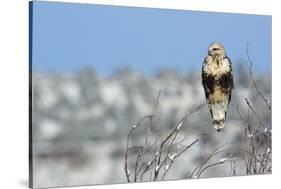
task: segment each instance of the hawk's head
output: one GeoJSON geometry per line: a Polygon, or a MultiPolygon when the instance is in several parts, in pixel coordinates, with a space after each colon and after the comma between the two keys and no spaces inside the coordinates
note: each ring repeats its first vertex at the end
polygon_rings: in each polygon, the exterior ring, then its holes
{"type": "Polygon", "coordinates": [[[213,43],[209,46],[208,50],[208,54],[212,56],[220,56],[224,57],[225,55],[225,50],[223,45],[219,43],[213,43]]]}

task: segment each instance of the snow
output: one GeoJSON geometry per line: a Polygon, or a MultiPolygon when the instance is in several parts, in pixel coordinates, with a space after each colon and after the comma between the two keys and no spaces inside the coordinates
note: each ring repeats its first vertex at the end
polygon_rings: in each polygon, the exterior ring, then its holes
{"type": "Polygon", "coordinates": [[[167,171],[169,168],[171,164],[167,164],[169,165],[165,165],[164,170],[165,171],[167,171]]]}
{"type": "Polygon", "coordinates": [[[116,82],[109,80],[111,81],[104,81],[101,86],[100,90],[101,96],[103,100],[104,103],[108,105],[114,104],[119,107],[123,107],[127,105],[127,102],[126,95],[123,90],[121,86],[121,85],[116,82]]]}
{"type": "Polygon", "coordinates": [[[229,159],[230,158],[223,158],[219,160],[219,162],[223,163],[229,159]]]}
{"type": "Polygon", "coordinates": [[[41,130],[42,138],[47,139],[51,139],[56,137],[61,131],[61,127],[59,127],[59,125],[56,121],[48,119],[46,119],[41,122],[41,128],[40,126],[41,130]]]}
{"type": "MultiPolygon", "coordinates": [[[[44,87],[44,82],[42,86],[39,87],[41,88],[40,95],[38,100],[38,104],[43,108],[48,109],[46,108],[50,108],[55,105],[58,101],[58,94],[56,93],[54,93],[53,89],[50,85],[49,83],[45,84],[45,86],[44,87]]],[[[38,99],[33,99],[36,100],[38,99]]]]}
{"type": "Polygon", "coordinates": [[[156,173],[158,170],[159,172],[160,167],[158,164],[155,168],[156,173]]]}
{"type": "Polygon", "coordinates": [[[78,103],[80,100],[80,89],[78,85],[75,81],[70,80],[65,82],[61,85],[61,91],[62,91],[64,96],[69,100],[75,103],[78,103]]]}
{"type": "MultiPolygon", "coordinates": [[[[211,153],[214,148],[228,142],[236,145],[237,137],[241,132],[241,126],[235,109],[230,105],[225,128],[220,134],[213,130],[210,114],[206,105],[184,122],[177,124],[189,109],[205,101],[204,93],[198,76],[194,75],[193,82],[183,78],[165,74],[158,78],[127,73],[126,76],[107,78],[96,76],[86,78],[82,87],[76,77],[67,77],[63,75],[39,74],[34,73],[33,88],[34,99],[33,104],[33,133],[36,139],[33,143],[34,152],[34,172],[36,176],[34,180],[36,186],[44,187],[86,184],[98,184],[127,182],[124,170],[124,151],[126,144],[126,138],[130,129],[137,127],[136,123],[145,115],[151,114],[154,104],[153,100],[160,90],[162,91],[150,135],[156,139],[160,131],[165,134],[176,125],[176,129],[181,129],[175,142],[185,140],[173,149],[168,156],[169,160],[173,162],[173,166],[169,171],[166,179],[178,179],[188,174],[187,170],[193,170],[199,162],[201,158],[211,153]],[[177,154],[185,147],[198,138],[202,137],[202,133],[208,133],[208,137],[186,151],[174,161],[177,154]],[[89,91],[86,96],[82,91],[89,91]],[[93,81],[96,77],[100,78],[93,81]]],[[[231,103],[240,107],[242,115],[246,114],[247,106],[243,97],[251,97],[252,93],[248,88],[239,87],[237,83],[231,103]]],[[[131,137],[131,145],[138,145],[146,138],[140,126],[131,137]]],[[[218,170],[211,170],[205,173],[206,176],[224,176],[229,171],[218,166],[218,170]]],[[[227,158],[218,155],[216,161],[226,162],[227,158]]],[[[153,148],[151,156],[159,156],[159,151],[153,148]]],[[[145,160],[149,166],[154,162],[149,159],[145,160]]],[[[271,132],[271,127],[267,128],[263,132],[271,132]]],[[[153,145],[154,140],[150,140],[148,144],[153,145]]],[[[165,165],[164,170],[168,169],[170,165],[165,165]]],[[[154,169],[161,169],[157,165],[154,169]]],[[[167,146],[163,146],[165,152],[167,146]]],[[[268,148],[267,153],[272,152],[268,148]]],[[[160,144],[161,140],[155,143],[160,144]]]]}
{"type": "Polygon", "coordinates": [[[173,161],[176,155],[177,154],[171,154],[173,155],[168,154],[168,158],[172,161],[173,161]]]}
{"type": "Polygon", "coordinates": [[[179,130],[180,130],[181,126],[182,128],[183,122],[183,121],[179,123],[176,129],[179,130]]]}

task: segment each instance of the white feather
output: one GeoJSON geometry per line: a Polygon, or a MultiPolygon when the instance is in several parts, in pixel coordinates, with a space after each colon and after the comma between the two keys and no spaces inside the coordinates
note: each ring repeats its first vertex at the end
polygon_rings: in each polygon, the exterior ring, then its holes
{"type": "Polygon", "coordinates": [[[221,124],[215,124],[213,125],[215,129],[220,129],[224,128],[225,113],[227,112],[227,108],[228,104],[227,102],[221,102],[219,103],[209,104],[209,107],[212,112],[213,116],[213,120],[216,121],[223,121],[221,122],[219,123],[221,124]]]}

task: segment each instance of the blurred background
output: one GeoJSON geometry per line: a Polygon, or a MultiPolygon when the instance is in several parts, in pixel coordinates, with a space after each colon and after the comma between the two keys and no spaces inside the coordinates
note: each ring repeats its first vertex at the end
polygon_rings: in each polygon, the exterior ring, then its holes
{"type": "MultiPolygon", "coordinates": [[[[256,111],[261,115],[264,123],[271,126],[271,113],[265,109],[261,100],[256,98],[257,94],[251,83],[246,65],[247,60],[246,47],[248,46],[253,65],[254,76],[260,89],[266,98],[271,99],[271,17],[265,16],[216,13],[188,11],[78,4],[37,1],[33,2],[32,77],[33,182],[35,187],[42,187],[121,183],[126,182],[124,167],[124,154],[128,132],[142,117],[151,113],[159,91],[161,92],[157,111],[161,126],[164,130],[170,128],[182,118],[189,109],[206,101],[201,83],[201,66],[210,43],[217,41],[223,43],[233,64],[235,87],[227,119],[227,125],[222,133],[218,133],[211,127],[211,118],[206,104],[199,113],[185,124],[180,138],[190,140],[208,133],[207,137],[179,158],[167,176],[166,179],[182,179],[187,178],[203,157],[216,147],[225,143],[238,143],[241,132],[241,120],[237,114],[237,105],[244,116],[248,109],[245,98],[254,99],[256,111]]],[[[206,172],[205,177],[228,176],[229,168],[219,167],[206,172]]],[[[144,133],[140,132],[132,139],[136,142],[144,138],[144,133]]],[[[238,175],[244,175],[243,171],[237,167],[238,175]]]]}

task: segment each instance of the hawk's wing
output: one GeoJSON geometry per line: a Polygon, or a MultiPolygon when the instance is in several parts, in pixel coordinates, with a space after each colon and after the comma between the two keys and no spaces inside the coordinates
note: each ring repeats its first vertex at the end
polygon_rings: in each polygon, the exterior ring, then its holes
{"type": "Polygon", "coordinates": [[[204,89],[205,95],[207,99],[209,98],[209,94],[213,92],[214,88],[214,84],[215,78],[211,75],[207,74],[204,68],[206,65],[207,67],[207,56],[204,60],[204,62],[202,68],[202,76],[201,74],[202,80],[202,84],[204,89]]]}
{"type": "Polygon", "coordinates": [[[231,94],[233,87],[234,89],[234,84],[232,70],[232,65],[231,60],[227,57],[224,58],[225,64],[227,64],[228,65],[230,69],[226,73],[221,76],[219,80],[219,84],[224,91],[225,93],[229,95],[229,97],[228,101],[232,100],[231,99],[231,94]]]}

